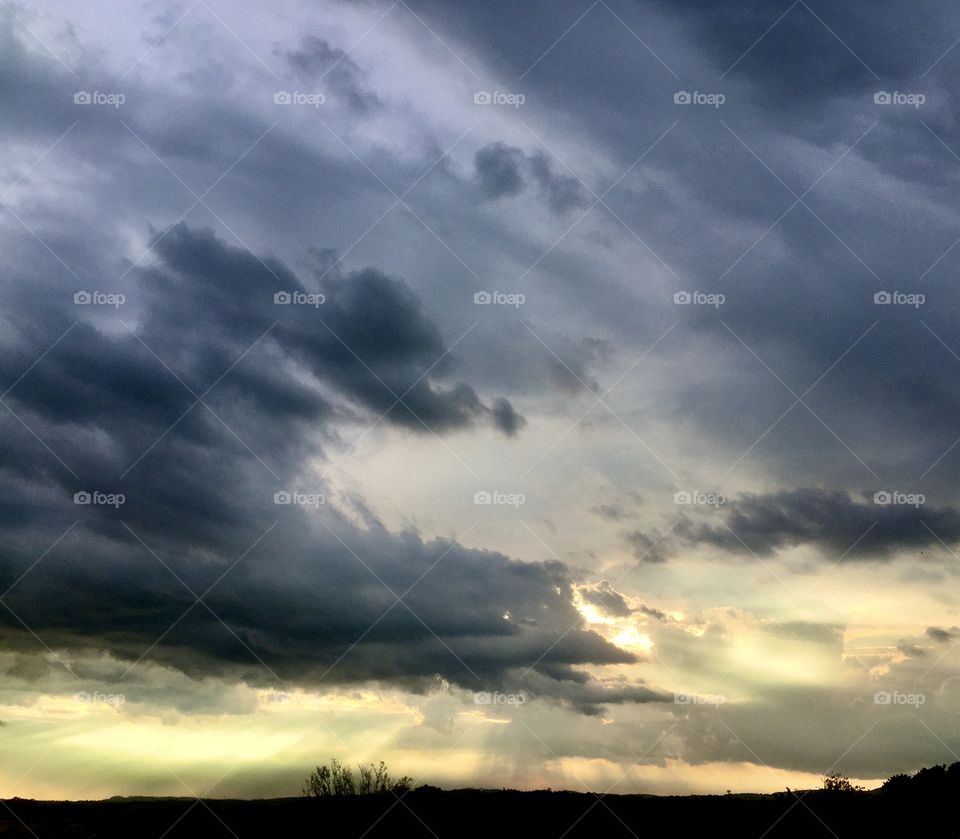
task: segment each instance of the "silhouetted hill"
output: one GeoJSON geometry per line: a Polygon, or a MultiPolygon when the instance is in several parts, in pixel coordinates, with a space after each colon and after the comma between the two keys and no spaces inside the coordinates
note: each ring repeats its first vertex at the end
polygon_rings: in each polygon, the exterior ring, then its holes
{"type": "Polygon", "coordinates": [[[770,795],[744,794],[713,796],[598,795],[569,792],[418,788],[399,798],[391,794],[313,799],[303,797],[261,800],[208,800],[131,797],[89,802],[57,802],[9,799],[0,808],[0,837],[107,839],[135,837],[286,837],[309,836],[467,839],[522,836],[541,837],[637,837],[650,835],[728,837],[861,837],[954,836],[954,803],[960,790],[960,764],[923,769],[914,776],[894,776],[880,789],[867,792],[792,791],[770,795]]]}

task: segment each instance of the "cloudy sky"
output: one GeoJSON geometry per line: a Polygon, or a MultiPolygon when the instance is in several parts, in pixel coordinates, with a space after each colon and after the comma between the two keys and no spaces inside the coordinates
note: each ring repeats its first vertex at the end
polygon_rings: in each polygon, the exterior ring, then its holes
{"type": "Polygon", "coordinates": [[[88,797],[128,794],[288,795],[316,761],[381,759],[422,783],[659,792],[770,790],[813,785],[832,768],[872,786],[893,773],[960,759],[960,490],[960,336],[956,327],[960,257],[960,121],[954,94],[960,67],[960,12],[953,3],[657,0],[306,2],[15,0],[0,10],[0,423],[0,740],[0,796],[88,797]]]}

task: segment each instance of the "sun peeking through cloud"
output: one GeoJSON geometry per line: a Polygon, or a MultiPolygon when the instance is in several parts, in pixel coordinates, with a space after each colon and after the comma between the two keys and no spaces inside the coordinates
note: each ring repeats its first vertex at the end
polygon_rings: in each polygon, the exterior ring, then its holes
{"type": "Polygon", "coordinates": [[[584,596],[584,590],[590,590],[586,587],[575,587],[573,600],[575,607],[591,628],[607,640],[619,647],[646,655],[652,650],[654,644],[651,638],[637,628],[637,617],[630,611],[623,615],[614,615],[601,607],[587,601],[584,596]]]}

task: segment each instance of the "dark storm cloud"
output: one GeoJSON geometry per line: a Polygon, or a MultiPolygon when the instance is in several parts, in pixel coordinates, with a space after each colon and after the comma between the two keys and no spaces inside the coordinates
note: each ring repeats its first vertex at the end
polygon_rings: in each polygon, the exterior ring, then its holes
{"type": "MultiPolygon", "coordinates": [[[[210,232],[179,225],[156,244],[157,264],[134,273],[130,311],[89,318],[72,304],[72,290],[38,283],[17,301],[22,327],[8,334],[1,370],[8,387],[38,357],[37,348],[62,339],[6,396],[8,403],[50,448],[46,449],[12,418],[2,441],[5,481],[0,520],[9,548],[2,563],[3,589],[16,583],[5,601],[53,650],[103,650],[128,663],[143,655],[194,676],[221,674],[260,684],[279,678],[299,685],[384,679],[424,690],[437,673],[472,690],[503,683],[511,669],[552,669],[539,690],[592,713],[598,696],[576,681],[579,665],[629,663],[635,658],[585,628],[573,602],[571,576],[561,563],[525,564],[442,540],[426,542],[414,533],[389,533],[367,510],[365,529],[350,522],[332,497],[309,509],[275,504],[277,491],[329,494],[325,478],[304,467],[309,458],[321,457],[359,410],[370,423],[403,396],[405,409],[390,411],[386,420],[415,433],[445,433],[487,421],[511,435],[524,421],[502,397],[487,407],[466,383],[440,387],[453,365],[442,357],[445,341],[408,286],[373,269],[332,276],[311,290],[279,260],[228,247],[210,232]],[[125,494],[122,507],[75,506],[71,496],[82,490],[125,494]],[[277,292],[326,295],[322,304],[274,303],[277,292]],[[62,541],[33,569],[31,564],[65,532],[62,541]],[[76,478],[56,461],[53,451],[76,473],[76,478]]],[[[37,641],[9,612],[1,619],[5,646],[34,651],[37,641]]],[[[644,701],[648,694],[626,690],[604,693],[605,701],[644,701]]]]}
{"type": "Polygon", "coordinates": [[[589,716],[598,716],[604,712],[604,706],[626,703],[649,703],[653,702],[668,703],[673,701],[673,695],[643,685],[621,680],[601,681],[584,677],[580,682],[568,679],[556,682],[550,679],[546,672],[537,672],[522,682],[534,696],[542,695],[552,699],[566,702],[581,712],[589,716]]]}
{"type": "MultiPolygon", "coordinates": [[[[238,324],[248,337],[251,330],[267,330],[277,320],[269,342],[304,365],[313,376],[330,381],[343,393],[376,414],[419,433],[440,432],[469,427],[480,420],[490,421],[509,436],[517,432],[523,421],[504,398],[487,408],[473,389],[461,381],[443,389],[436,384],[452,367],[440,329],[425,315],[418,299],[405,283],[369,268],[327,282],[313,292],[282,265],[224,245],[209,231],[194,231],[182,225],[162,240],[157,249],[172,273],[158,273],[150,277],[151,310],[158,314],[147,331],[146,344],[164,344],[167,324],[184,304],[199,313],[219,308],[232,315],[216,322],[209,332],[220,329],[221,347],[209,349],[210,373],[227,359],[223,349],[231,341],[240,352],[238,324]],[[272,302],[276,293],[291,295],[324,294],[323,303],[279,305],[272,302]]],[[[268,380],[264,382],[268,404],[273,398],[268,380]]]]}
{"type": "MultiPolygon", "coordinates": [[[[209,232],[180,226],[168,233],[156,247],[163,264],[145,271],[129,298],[138,311],[117,317],[116,334],[107,336],[86,319],[70,327],[80,308],[72,306],[72,288],[42,291],[38,280],[18,299],[19,327],[0,361],[3,377],[12,384],[60,334],[65,340],[7,397],[29,427],[52,446],[76,472],[106,492],[127,469],[135,480],[147,465],[154,507],[143,523],[187,541],[218,539],[243,517],[242,505],[221,487],[230,485],[230,463],[217,459],[209,463],[210,481],[187,481],[194,460],[212,447],[262,458],[264,474],[289,473],[309,450],[311,431],[328,443],[337,437],[337,421],[382,421],[421,434],[442,434],[486,422],[513,436],[524,422],[505,399],[486,406],[468,384],[441,385],[452,367],[441,334],[403,282],[368,269],[326,283],[323,305],[274,304],[274,294],[313,294],[281,263],[226,246],[209,232]],[[153,445],[165,446],[174,456],[156,456],[153,445]],[[216,382],[216,386],[200,406],[195,400],[216,382]]],[[[35,451],[8,434],[2,442],[7,468],[26,480],[36,479],[35,451]]],[[[22,501],[3,504],[6,517],[30,517],[22,501]]],[[[65,489],[76,479],[58,466],[50,476],[65,489]]]]}
{"type": "Polygon", "coordinates": [[[475,154],[474,161],[475,174],[481,190],[486,197],[491,200],[519,195],[533,183],[537,186],[539,196],[555,214],[562,215],[573,209],[587,205],[587,193],[576,178],[556,171],[549,158],[540,150],[528,155],[518,148],[499,141],[480,148],[475,154]]]}
{"type": "MultiPolygon", "coordinates": [[[[317,512],[324,524],[318,525],[296,511],[275,511],[247,487],[247,524],[261,524],[272,515],[282,520],[231,572],[224,574],[237,557],[201,559],[195,550],[181,556],[158,537],[152,538],[159,560],[118,524],[99,540],[91,539],[84,524],[63,548],[45,557],[41,573],[27,575],[8,597],[11,605],[52,649],[102,649],[125,661],[136,660],[161,635],[165,640],[150,651],[150,659],[194,675],[240,676],[258,685],[279,679],[305,685],[383,679],[422,689],[438,674],[469,689],[482,690],[493,684],[508,684],[507,670],[533,666],[560,673],[586,663],[626,663],[634,658],[584,629],[572,605],[567,571],[558,564],[521,564],[497,554],[467,550],[441,539],[427,544],[411,533],[394,535],[378,527],[361,533],[332,512],[317,512]],[[199,607],[187,587],[200,594],[213,587],[199,607]],[[503,620],[507,610],[518,620],[503,620]],[[184,581],[179,583],[164,563],[184,581]]],[[[37,642],[6,619],[5,644],[21,650],[32,650],[37,642]]],[[[256,539],[255,528],[238,524],[246,537],[256,539]]]]}
{"type": "MultiPolygon", "coordinates": [[[[155,256],[142,267],[97,264],[109,250],[98,241],[49,226],[57,217],[46,213],[41,228],[48,242],[86,277],[125,277],[126,309],[107,313],[73,307],[79,281],[68,270],[36,272],[31,266],[50,263],[37,241],[12,238],[8,254],[17,276],[4,286],[6,317],[0,374],[12,391],[4,398],[30,431],[8,413],[2,443],[5,481],[0,519],[9,548],[1,567],[5,587],[19,580],[6,601],[57,650],[101,650],[129,663],[145,653],[197,677],[219,671],[262,683],[273,678],[260,662],[292,682],[391,680],[422,688],[437,672],[472,689],[498,681],[511,668],[553,668],[542,689],[578,680],[579,665],[627,663],[634,658],[586,629],[572,604],[569,574],[562,565],[524,565],[501,556],[385,531],[360,498],[342,501],[367,524],[364,530],[344,518],[333,499],[313,516],[273,504],[274,492],[306,482],[304,492],[329,492],[325,477],[303,475],[309,458],[323,463],[347,426],[361,429],[378,419],[416,434],[444,434],[488,423],[510,437],[524,428],[525,419],[503,396],[486,403],[470,385],[451,378],[455,359],[445,354],[451,341],[406,282],[371,268],[345,272],[330,249],[316,249],[311,280],[301,279],[281,259],[228,245],[208,230],[183,224],[151,234],[155,256]],[[121,509],[73,506],[70,498],[81,489],[125,494],[121,509]],[[278,292],[325,295],[322,305],[274,304],[278,292]],[[80,522],[34,570],[31,565],[78,517],[80,522]],[[188,588],[200,594],[215,583],[200,605],[188,588]],[[30,365],[60,338],[39,365],[30,365]]],[[[151,147],[171,160],[226,169],[267,126],[239,110],[200,101],[183,101],[172,118],[154,123],[135,111],[123,115],[151,147]],[[204,127],[215,125],[243,145],[235,152],[204,127]],[[183,132],[174,124],[181,117],[199,130],[183,132]]],[[[129,151],[157,166],[133,136],[121,148],[99,114],[90,113],[64,148],[106,170],[133,163],[129,151]]],[[[331,82],[363,94],[358,69],[328,45],[307,39],[289,58],[300,79],[327,74],[331,82]]],[[[74,83],[41,63],[4,27],[14,47],[3,56],[39,87],[34,102],[69,102],[74,83]]],[[[310,155],[287,138],[268,163],[250,156],[244,166],[278,184],[311,176],[310,155]]],[[[3,632],[8,647],[34,652],[37,641],[7,612],[3,632]]],[[[116,182],[135,185],[126,198],[144,200],[142,173],[128,167],[116,182]]],[[[48,144],[70,123],[40,124],[48,144]]],[[[344,173],[329,172],[326,184],[354,184],[344,173]]],[[[37,110],[24,106],[24,123],[37,128],[37,110]]],[[[4,101],[24,93],[13,84],[4,101]]],[[[627,692],[610,695],[610,701],[628,701],[627,692]]],[[[564,687],[572,704],[578,688],[564,687]]]]}
{"type": "Polygon", "coordinates": [[[867,560],[888,558],[898,553],[917,550],[936,542],[937,538],[948,544],[960,542],[960,512],[950,507],[912,506],[905,504],[875,504],[871,497],[859,502],[845,492],[805,488],[768,494],[745,494],[730,502],[718,513],[724,517],[724,526],[684,517],[674,529],[676,536],[690,544],[714,546],[730,553],[768,556],[782,549],[803,545],[815,547],[827,556],[867,560]]]}
{"type": "Polygon", "coordinates": [[[331,47],[327,40],[313,35],[303,37],[298,49],[283,54],[288,65],[294,72],[300,82],[317,84],[317,92],[330,91],[333,97],[344,100],[354,112],[363,115],[380,104],[376,95],[366,87],[361,69],[342,49],[331,47]]]}
{"type": "MultiPolygon", "coordinates": [[[[954,41],[946,33],[960,30],[960,15],[949,3],[791,4],[633,3],[617,11],[677,73],[679,81],[655,61],[601,5],[594,8],[531,70],[531,65],[579,16],[558,23],[551,5],[494,3],[481,14],[462,12],[479,44],[488,45],[499,66],[515,67],[531,102],[545,102],[578,126],[589,125],[591,142],[618,161],[609,179],[585,177],[595,190],[635,162],[639,154],[676,120],[677,128],[605,200],[677,275],[669,282],[727,293],[724,322],[798,394],[817,381],[808,410],[800,405],[768,434],[743,465],[794,475],[799,482],[843,486],[879,476],[915,481],[954,443],[960,389],[942,370],[956,361],[921,322],[953,349],[949,314],[958,301],[949,279],[958,251],[947,252],[955,240],[958,128],[952,97],[960,54],[955,49],[933,66],[954,41]],[[728,104],[713,114],[671,104],[676,89],[725,90],[728,104]],[[920,313],[873,306],[874,292],[894,288],[927,293],[928,304],[920,313]],[[879,90],[926,93],[927,103],[920,109],[874,105],[873,96],[879,90]],[[749,47],[789,9],[789,13],[748,53],[749,47]],[[830,432],[835,433],[867,466],[860,464],[830,432]],[[791,204],[816,182],[803,204],[791,204]],[[877,327],[848,353],[876,319],[877,327]],[[743,56],[722,83],[718,77],[743,56]],[[622,48],[621,37],[641,54],[622,48]]],[[[666,421],[692,421],[720,456],[732,462],[768,430],[793,399],[716,319],[688,309],[675,337],[691,348],[688,367],[677,375],[661,412],[666,421]]],[[[570,288],[571,304],[596,314],[627,343],[661,291],[641,281],[634,301],[620,299],[618,287],[599,276],[590,281],[594,293],[583,297],[583,267],[556,257],[550,264],[551,294],[570,288]]],[[[529,154],[501,143],[487,146],[484,153],[500,163],[512,195],[528,172],[529,154]]],[[[940,492],[952,492],[947,474],[955,449],[927,478],[940,492]]],[[[655,317],[661,323],[672,315],[668,301],[655,317]]],[[[427,5],[441,19],[451,14],[437,3],[427,5]]]]}
{"type": "Polygon", "coordinates": [[[520,149],[498,142],[480,149],[475,153],[474,165],[477,178],[484,195],[490,199],[517,195],[524,189],[525,185],[520,166],[524,156],[520,149]]]}
{"type": "MultiPolygon", "coordinates": [[[[884,0],[866,5],[853,2],[830,3],[820,2],[774,5],[762,2],[711,2],[707,0],[683,0],[668,6],[687,26],[719,70],[734,73],[767,93],[766,102],[783,110],[797,110],[800,105],[876,88],[878,79],[895,82],[919,78],[952,42],[942,34],[958,18],[949,4],[927,0],[907,5],[891,0],[884,0]]],[[[655,5],[667,6],[662,0],[655,5]]]]}
{"type": "Polygon", "coordinates": [[[539,187],[541,195],[556,214],[563,214],[573,209],[588,205],[588,196],[580,182],[572,176],[556,171],[549,158],[543,152],[536,152],[528,158],[529,167],[533,177],[539,187]]]}
{"type": "Polygon", "coordinates": [[[599,585],[593,588],[583,587],[580,592],[585,601],[596,606],[608,614],[618,617],[626,617],[633,613],[633,609],[628,604],[622,595],[614,589],[608,581],[602,581],[599,585]]]}
{"type": "Polygon", "coordinates": [[[940,643],[944,643],[960,637],[960,628],[956,627],[944,628],[932,626],[927,628],[926,635],[933,640],[940,643]]]}
{"type": "Polygon", "coordinates": [[[499,396],[493,403],[491,407],[491,414],[497,427],[505,433],[509,435],[515,434],[526,425],[526,419],[521,415],[516,412],[509,400],[499,396]]]}
{"type": "MultiPolygon", "coordinates": [[[[873,278],[802,207],[798,207],[731,276],[728,307],[731,327],[795,388],[815,380],[868,326],[875,312],[871,304],[873,278]],[[782,261],[751,264],[775,240],[785,251],[782,261]]],[[[655,178],[645,177],[636,195],[628,178],[607,200],[682,276],[711,281],[752,243],[762,226],[741,242],[721,231],[728,222],[767,226],[785,209],[793,198],[715,120],[708,126],[684,122],[656,151],[655,178]],[[673,185],[660,182],[660,174],[682,178],[682,200],[673,185]],[[699,231],[695,248],[681,231],[699,231]]],[[[817,387],[818,412],[879,474],[888,457],[899,473],[903,460],[869,419],[883,413],[893,426],[883,432],[905,437],[922,422],[926,433],[912,444],[919,475],[951,445],[959,392],[937,372],[950,354],[915,321],[885,311],[883,323],[817,387]],[[853,386],[860,398],[851,406],[845,398],[853,386]],[[828,406],[836,406],[840,417],[831,417],[828,406]]],[[[152,120],[138,111],[124,112],[125,119],[165,157],[225,169],[267,125],[203,87],[197,96],[168,101],[163,120],[152,120]]],[[[661,409],[671,421],[680,416],[696,424],[705,437],[731,449],[731,460],[755,441],[778,416],[782,406],[759,378],[734,375],[727,368],[715,370],[708,383],[692,373],[680,373],[661,409]]],[[[929,263],[952,243],[952,221],[932,218],[904,235],[906,247],[886,230],[888,211],[831,200],[830,178],[816,192],[823,205],[812,205],[869,262],[893,260],[882,276],[918,275],[921,253],[929,263]]],[[[370,187],[362,173],[331,165],[277,128],[274,153],[244,161],[264,180],[257,203],[272,206],[280,193],[293,214],[314,200],[302,197],[320,189],[325,196],[356,195],[370,187]]],[[[794,169],[804,188],[859,135],[859,110],[848,118],[824,121],[825,136],[814,147],[797,149],[789,132],[773,131],[752,112],[745,123],[726,118],[791,185],[794,169]],[[829,152],[827,161],[804,166],[804,155],[829,152]]],[[[942,183],[950,154],[914,119],[908,154],[902,153],[903,131],[888,109],[875,133],[887,132],[876,148],[871,134],[833,175],[838,175],[863,152],[879,165],[922,160],[942,183]],[[927,138],[917,147],[917,130],[927,138]]],[[[643,149],[635,135],[628,143],[605,132],[605,122],[588,111],[595,104],[618,116],[635,69],[594,55],[623,85],[596,87],[590,100],[574,97],[564,101],[567,113],[596,128],[596,143],[628,166],[643,149]]],[[[647,309],[599,276],[591,280],[592,294],[582,295],[584,275],[558,263],[555,276],[568,276],[578,308],[600,312],[612,330],[622,329],[623,347],[633,340],[647,309]]],[[[39,85],[30,98],[41,105],[34,116],[24,105],[24,126],[33,131],[47,104],[68,100],[74,84],[31,54],[11,34],[10,73],[39,85]]],[[[808,453],[821,447],[815,419],[807,416],[812,431],[790,417],[770,434],[768,446],[755,448],[750,459],[783,462],[795,469],[822,469],[808,453]]],[[[588,32],[577,29],[548,59],[553,73],[533,72],[530,82],[560,91],[568,81],[563,74],[580,59],[588,32]]],[[[713,342],[719,334],[730,342],[727,358],[754,363],[713,318],[691,319],[683,336],[693,349],[691,369],[702,368],[702,342],[713,342]]],[[[116,155],[102,122],[85,113],[70,139],[81,141],[85,159],[116,155]]],[[[285,50],[305,72],[322,74],[340,58],[335,47],[306,40],[285,50]]],[[[543,198],[552,188],[539,186],[532,170],[544,169],[551,157],[506,148],[527,190],[543,198]]],[[[630,99],[645,122],[668,125],[678,114],[649,90],[630,99]]],[[[555,385],[575,391],[582,386],[552,355],[543,356],[555,385]]],[[[447,402],[459,415],[482,414],[468,392],[449,392],[447,402]]],[[[927,321],[942,336],[950,331],[947,305],[930,311],[927,321]]],[[[583,25],[602,24],[608,38],[620,25],[598,7],[583,25]]],[[[116,181],[136,184],[137,201],[155,201],[154,195],[139,196],[144,174],[128,170],[116,181]]],[[[827,467],[847,475],[856,461],[830,457],[827,467]]],[[[555,160],[551,168],[561,196],[567,175],[555,160]]],[[[158,164],[129,136],[128,145],[156,169],[158,164]]],[[[504,365],[493,365],[490,386],[501,387],[504,365]]],[[[551,31],[531,10],[530,30],[551,31]]],[[[817,23],[803,8],[798,7],[788,17],[817,23]]],[[[565,350],[561,354],[573,371],[584,374],[565,350]]],[[[329,74],[346,67],[359,79],[346,57],[329,74]]],[[[392,413],[418,424],[400,405],[392,413]]],[[[543,385],[540,366],[533,369],[533,383],[543,385]]],[[[766,11],[755,8],[756,24],[764,23],[766,11]]],[[[653,324],[645,326],[651,341],[659,334],[653,324]]],[[[502,340],[504,330],[495,330],[490,342],[502,340]]],[[[21,91],[10,89],[11,108],[21,91]]],[[[339,202],[329,215],[347,212],[339,202]]],[[[361,213],[360,230],[370,221],[361,213]]],[[[637,288],[646,304],[648,290],[637,288]]],[[[56,139],[52,124],[45,136],[56,139]]],[[[462,208],[443,208],[455,216],[462,208]]],[[[943,482],[937,470],[930,479],[943,482]]],[[[514,347],[503,351],[516,358],[514,347]]]]}

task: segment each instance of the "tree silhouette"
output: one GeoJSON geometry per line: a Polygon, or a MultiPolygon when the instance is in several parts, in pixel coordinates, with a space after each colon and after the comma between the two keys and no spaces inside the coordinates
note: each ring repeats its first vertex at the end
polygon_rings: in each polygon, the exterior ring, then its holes
{"type": "Polygon", "coordinates": [[[883,783],[881,790],[886,793],[893,793],[907,791],[911,788],[912,778],[906,774],[900,773],[892,776],[883,783]]]}

